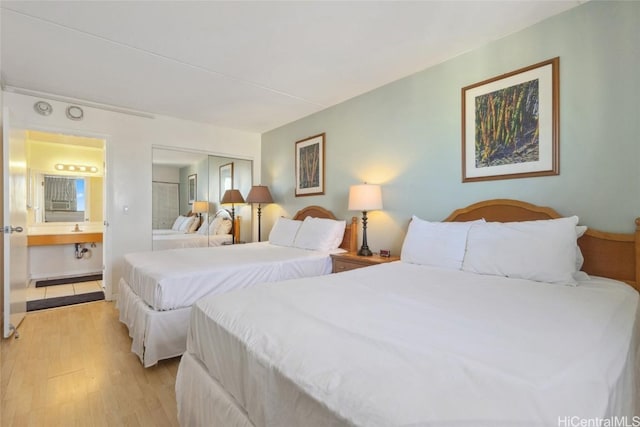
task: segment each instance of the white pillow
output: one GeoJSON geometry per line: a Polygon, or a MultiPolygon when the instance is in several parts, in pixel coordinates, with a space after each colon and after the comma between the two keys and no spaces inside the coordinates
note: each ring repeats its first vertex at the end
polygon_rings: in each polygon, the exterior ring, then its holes
{"type": "Polygon", "coordinates": [[[219,217],[231,220],[231,214],[225,209],[220,209],[216,212],[215,216],[216,218],[219,217]]]}
{"type": "Polygon", "coordinates": [[[192,221],[187,231],[187,233],[193,233],[197,231],[200,225],[200,218],[196,216],[193,216],[194,219],[192,221]]]}
{"type": "Polygon", "coordinates": [[[474,225],[469,231],[467,242],[467,250],[463,263],[462,269],[471,272],[532,280],[549,283],[576,284],[573,275],[576,271],[576,226],[579,218],[573,217],[549,220],[503,223],[494,222],[474,225]]]}
{"type": "Polygon", "coordinates": [[[272,244],[282,246],[293,246],[296,235],[303,221],[289,219],[281,217],[279,217],[269,233],[269,242],[272,244]]]}
{"type": "MultiPolygon", "coordinates": [[[[584,262],[584,257],[578,245],[576,248],[576,271],[580,271],[584,262]]],[[[576,240],[583,236],[587,230],[587,226],[582,226],[578,225],[575,229],[576,229],[576,235],[577,239],[576,240]]],[[[576,244],[577,246],[577,241],[576,244]]]]}
{"type": "Polygon", "coordinates": [[[215,217],[211,222],[209,225],[209,235],[214,235],[216,234],[216,230],[220,227],[220,225],[224,218],[220,217],[215,217]]]}
{"type": "Polygon", "coordinates": [[[220,235],[229,234],[232,228],[232,221],[229,219],[225,218],[221,218],[221,220],[218,224],[214,231],[214,235],[220,235]]]}
{"type": "Polygon", "coordinates": [[[192,224],[196,217],[194,216],[190,216],[192,217],[186,217],[184,221],[180,224],[178,231],[183,231],[181,232],[187,233],[191,227],[192,224]]]}
{"type": "Polygon", "coordinates": [[[322,251],[330,251],[338,248],[343,240],[346,225],[346,221],[342,220],[335,220],[324,218],[320,218],[306,217],[302,223],[295,237],[293,246],[298,248],[322,251]]]}
{"type": "Polygon", "coordinates": [[[196,233],[196,234],[201,235],[207,235],[208,233],[209,225],[206,221],[202,221],[202,223],[198,229],[196,233]]]}
{"type": "Polygon", "coordinates": [[[172,226],[172,230],[179,231],[182,224],[187,218],[187,217],[180,215],[179,215],[174,222],[172,226]]]}
{"type": "Polygon", "coordinates": [[[401,251],[401,261],[409,263],[427,265],[451,269],[461,269],[466,249],[467,235],[472,224],[485,221],[481,220],[466,222],[428,222],[413,215],[401,251]]]}

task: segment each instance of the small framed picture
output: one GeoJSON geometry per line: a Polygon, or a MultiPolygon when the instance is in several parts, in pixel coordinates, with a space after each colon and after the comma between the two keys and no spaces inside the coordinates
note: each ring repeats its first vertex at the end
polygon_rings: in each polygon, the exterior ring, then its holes
{"type": "Polygon", "coordinates": [[[197,194],[197,174],[193,174],[188,176],[188,203],[191,204],[196,200],[197,194]]]}
{"type": "Polygon", "coordinates": [[[221,201],[226,190],[233,189],[234,182],[233,177],[234,166],[233,162],[219,166],[219,197],[221,201]]]}
{"type": "Polygon", "coordinates": [[[323,133],[295,142],[295,162],[296,180],[295,197],[303,196],[320,195],[324,194],[325,148],[325,134],[323,133]]]}

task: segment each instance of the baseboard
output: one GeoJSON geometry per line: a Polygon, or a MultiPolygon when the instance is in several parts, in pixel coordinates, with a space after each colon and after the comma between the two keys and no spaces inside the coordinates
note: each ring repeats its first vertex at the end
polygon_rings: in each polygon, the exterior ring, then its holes
{"type": "Polygon", "coordinates": [[[76,283],[101,280],[103,279],[103,274],[94,274],[92,275],[88,275],[71,277],[41,280],[36,281],[35,287],[43,287],[57,285],[76,283]]]}
{"type": "Polygon", "coordinates": [[[104,292],[100,291],[88,293],[59,297],[37,300],[27,301],[27,312],[45,309],[70,305],[88,302],[104,300],[105,298],[104,292]]]}

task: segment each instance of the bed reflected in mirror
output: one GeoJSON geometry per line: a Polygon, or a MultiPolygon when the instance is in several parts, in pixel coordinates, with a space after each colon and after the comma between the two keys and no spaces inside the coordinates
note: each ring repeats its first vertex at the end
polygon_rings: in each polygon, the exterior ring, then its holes
{"type": "Polygon", "coordinates": [[[206,153],[169,148],[154,147],[152,151],[152,222],[153,250],[162,250],[180,248],[218,246],[232,243],[231,229],[236,229],[237,240],[250,239],[251,234],[251,211],[242,206],[236,206],[237,226],[232,228],[230,215],[225,206],[220,205],[220,165],[232,165],[232,174],[224,179],[226,183],[231,179],[236,187],[247,193],[251,187],[252,177],[252,161],[248,160],[210,155],[206,153]],[[242,232],[245,226],[247,231],[242,232]]]}

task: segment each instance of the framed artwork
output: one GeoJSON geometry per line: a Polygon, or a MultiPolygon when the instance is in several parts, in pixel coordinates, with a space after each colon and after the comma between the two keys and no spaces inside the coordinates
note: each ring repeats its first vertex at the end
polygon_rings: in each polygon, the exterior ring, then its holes
{"type": "Polygon", "coordinates": [[[296,176],[295,197],[301,196],[320,195],[324,194],[325,148],[325,134],[323,133],[295,142],[295,170],[296,176]]]}
{"type": "Polygon", "coordinates": [[[226,190],[232,189],[234,185],[233,178],[233,171],[234,167],[233,162],[219,166],[219,198],[221,201],[223,197],[226,190]]]}
{"type": "Polygon", "coordinates": [[[462,181],[467,182],[555,175],[559,175],[559,57],[545,61],[462,88],[462,181]]]}
{"type": "Polygon", "coordinates": [[[197,174],[193,174],[188,176],[188,203],[191,204],[196,200],[197,190],[197,174]]]}

